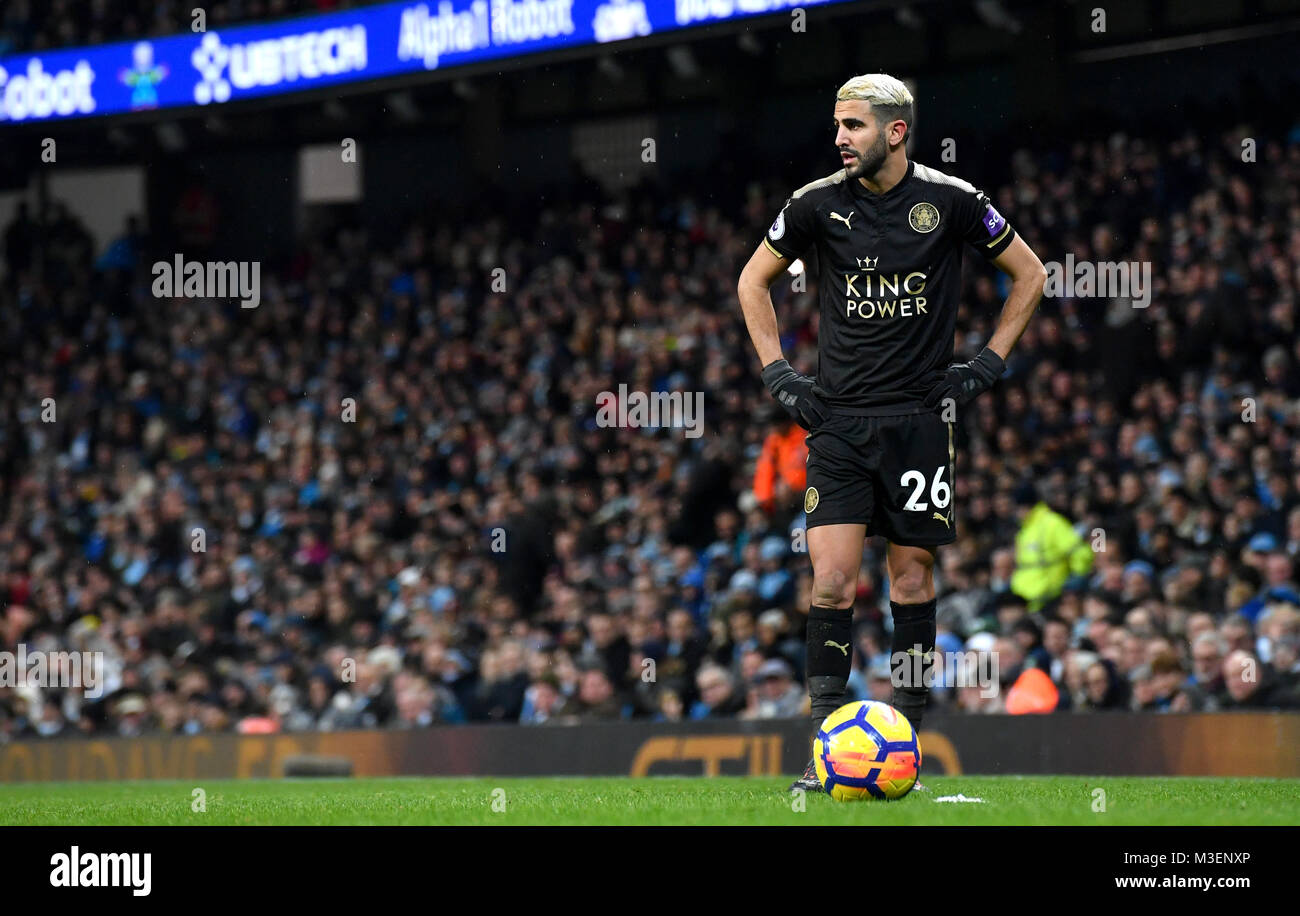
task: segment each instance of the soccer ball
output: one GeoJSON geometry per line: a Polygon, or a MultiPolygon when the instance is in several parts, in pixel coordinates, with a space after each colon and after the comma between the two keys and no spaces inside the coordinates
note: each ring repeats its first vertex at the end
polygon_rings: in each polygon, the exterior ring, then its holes
{"type": "Polygon", "coordinates": [[[915,784],[922,758],[919,740],[910,722],[889,704],[875,701],[861,701],[844,705],[825,719],[814,741],[814,763],[817,774],[827,794],[839,801],[871,799],[898,799],[908,793],[915,784]]]}

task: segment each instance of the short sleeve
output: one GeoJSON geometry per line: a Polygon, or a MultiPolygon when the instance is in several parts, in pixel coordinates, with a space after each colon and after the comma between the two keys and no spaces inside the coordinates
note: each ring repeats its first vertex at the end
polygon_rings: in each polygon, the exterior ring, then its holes
{"type": "Polygon", "coordinates": [[[966,242],[976,248],[987,259],[997,258],[1015,239],[1015,231],[983,192],[977,189],[958,189],[957,194],[957,223],[966,242]]]}
{"type": "Polygon", "coordinates": [[[775,254],[780,257],[792,260],[802,257],[814,241],[814,205],[804,196],[789,198],[769,229],[765,237],[765,244],[775,254]]]}

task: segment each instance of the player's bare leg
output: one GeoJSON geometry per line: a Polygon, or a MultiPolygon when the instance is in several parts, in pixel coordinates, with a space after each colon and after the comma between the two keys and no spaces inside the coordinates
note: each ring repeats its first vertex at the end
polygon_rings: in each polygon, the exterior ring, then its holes
{"type": "MultiPolygon", "coordinates": [[[[834,524],[808,528],[807,541],[813,569],[813,593],[807,626],[806,644],[807,676],[814,736],[825,718],[843,704],[852,658],[851,620],[866,530],[865,524],[834,524]]],[[[792,784],[791,790],[822,791],[811,760],[803,776],[792,784]]]]}
{"type": "MultiPolygon", "coordinates": [[[[905,546],[891,543],[887,554],[893,633],[891,648],[891,665],[894,683],[892,705],[907,718],[919,735],[929,692],[929,673],[932,665],[936,634],[936,605],[933,571],[936,555],[935,548],[905,546]],[[914,664],[914,656],[921,656],[921,665],[914,664]]],[[[918,779],[915,789],[925,790],[918,779]]]]}

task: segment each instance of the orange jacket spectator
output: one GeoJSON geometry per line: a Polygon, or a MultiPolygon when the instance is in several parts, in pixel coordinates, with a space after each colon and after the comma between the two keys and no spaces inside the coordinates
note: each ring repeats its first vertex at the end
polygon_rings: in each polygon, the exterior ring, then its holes
{"type": "Polygon", "coordinates": [[[764,442],[757,464],[753,485],[753,490],[758,503],[767,512],[773,508],[778,478],[795,493],[801,493],[806,485],[806,471],[807,449],[805,442],[806,432],[796,423],[791,422],[785,427],[769,434],[764,442]]]}

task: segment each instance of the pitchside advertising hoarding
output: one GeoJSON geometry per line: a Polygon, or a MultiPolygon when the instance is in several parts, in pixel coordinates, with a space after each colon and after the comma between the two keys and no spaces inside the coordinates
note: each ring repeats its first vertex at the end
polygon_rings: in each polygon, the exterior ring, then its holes
{"type": "Polygon", "coordinates": [[[237,26],[153,39],[0,58],[0,125],[193,106],[217,106],[230,102],[444,69],[478,62],[620,41],[799,8],[844,4],[854,0],[441,0],[417,3],[399,2],[260,25],[237,26]]]}
{"type": "MultiPolygon", "coordinates": [[[[773,777],[802,772],[809,756],[809,721],[797,720],[724,720],[671,723],[621,722],[561,726],[449,725],[415,729],[273,734],[147,735],[138,737],[0,740],[0,783],[137,779],[274,778],[310,771],[323,776],[326,765],[343,763],[354,776],[577,776],[744,775],[773,777]]],[[[1196,714],[1096,713],[1092,714],[936,716],[919,732],[926,774],[1045,774],[1261,777],[1300,778],[1300,714],[1276,712],[1196,714]]]]}

